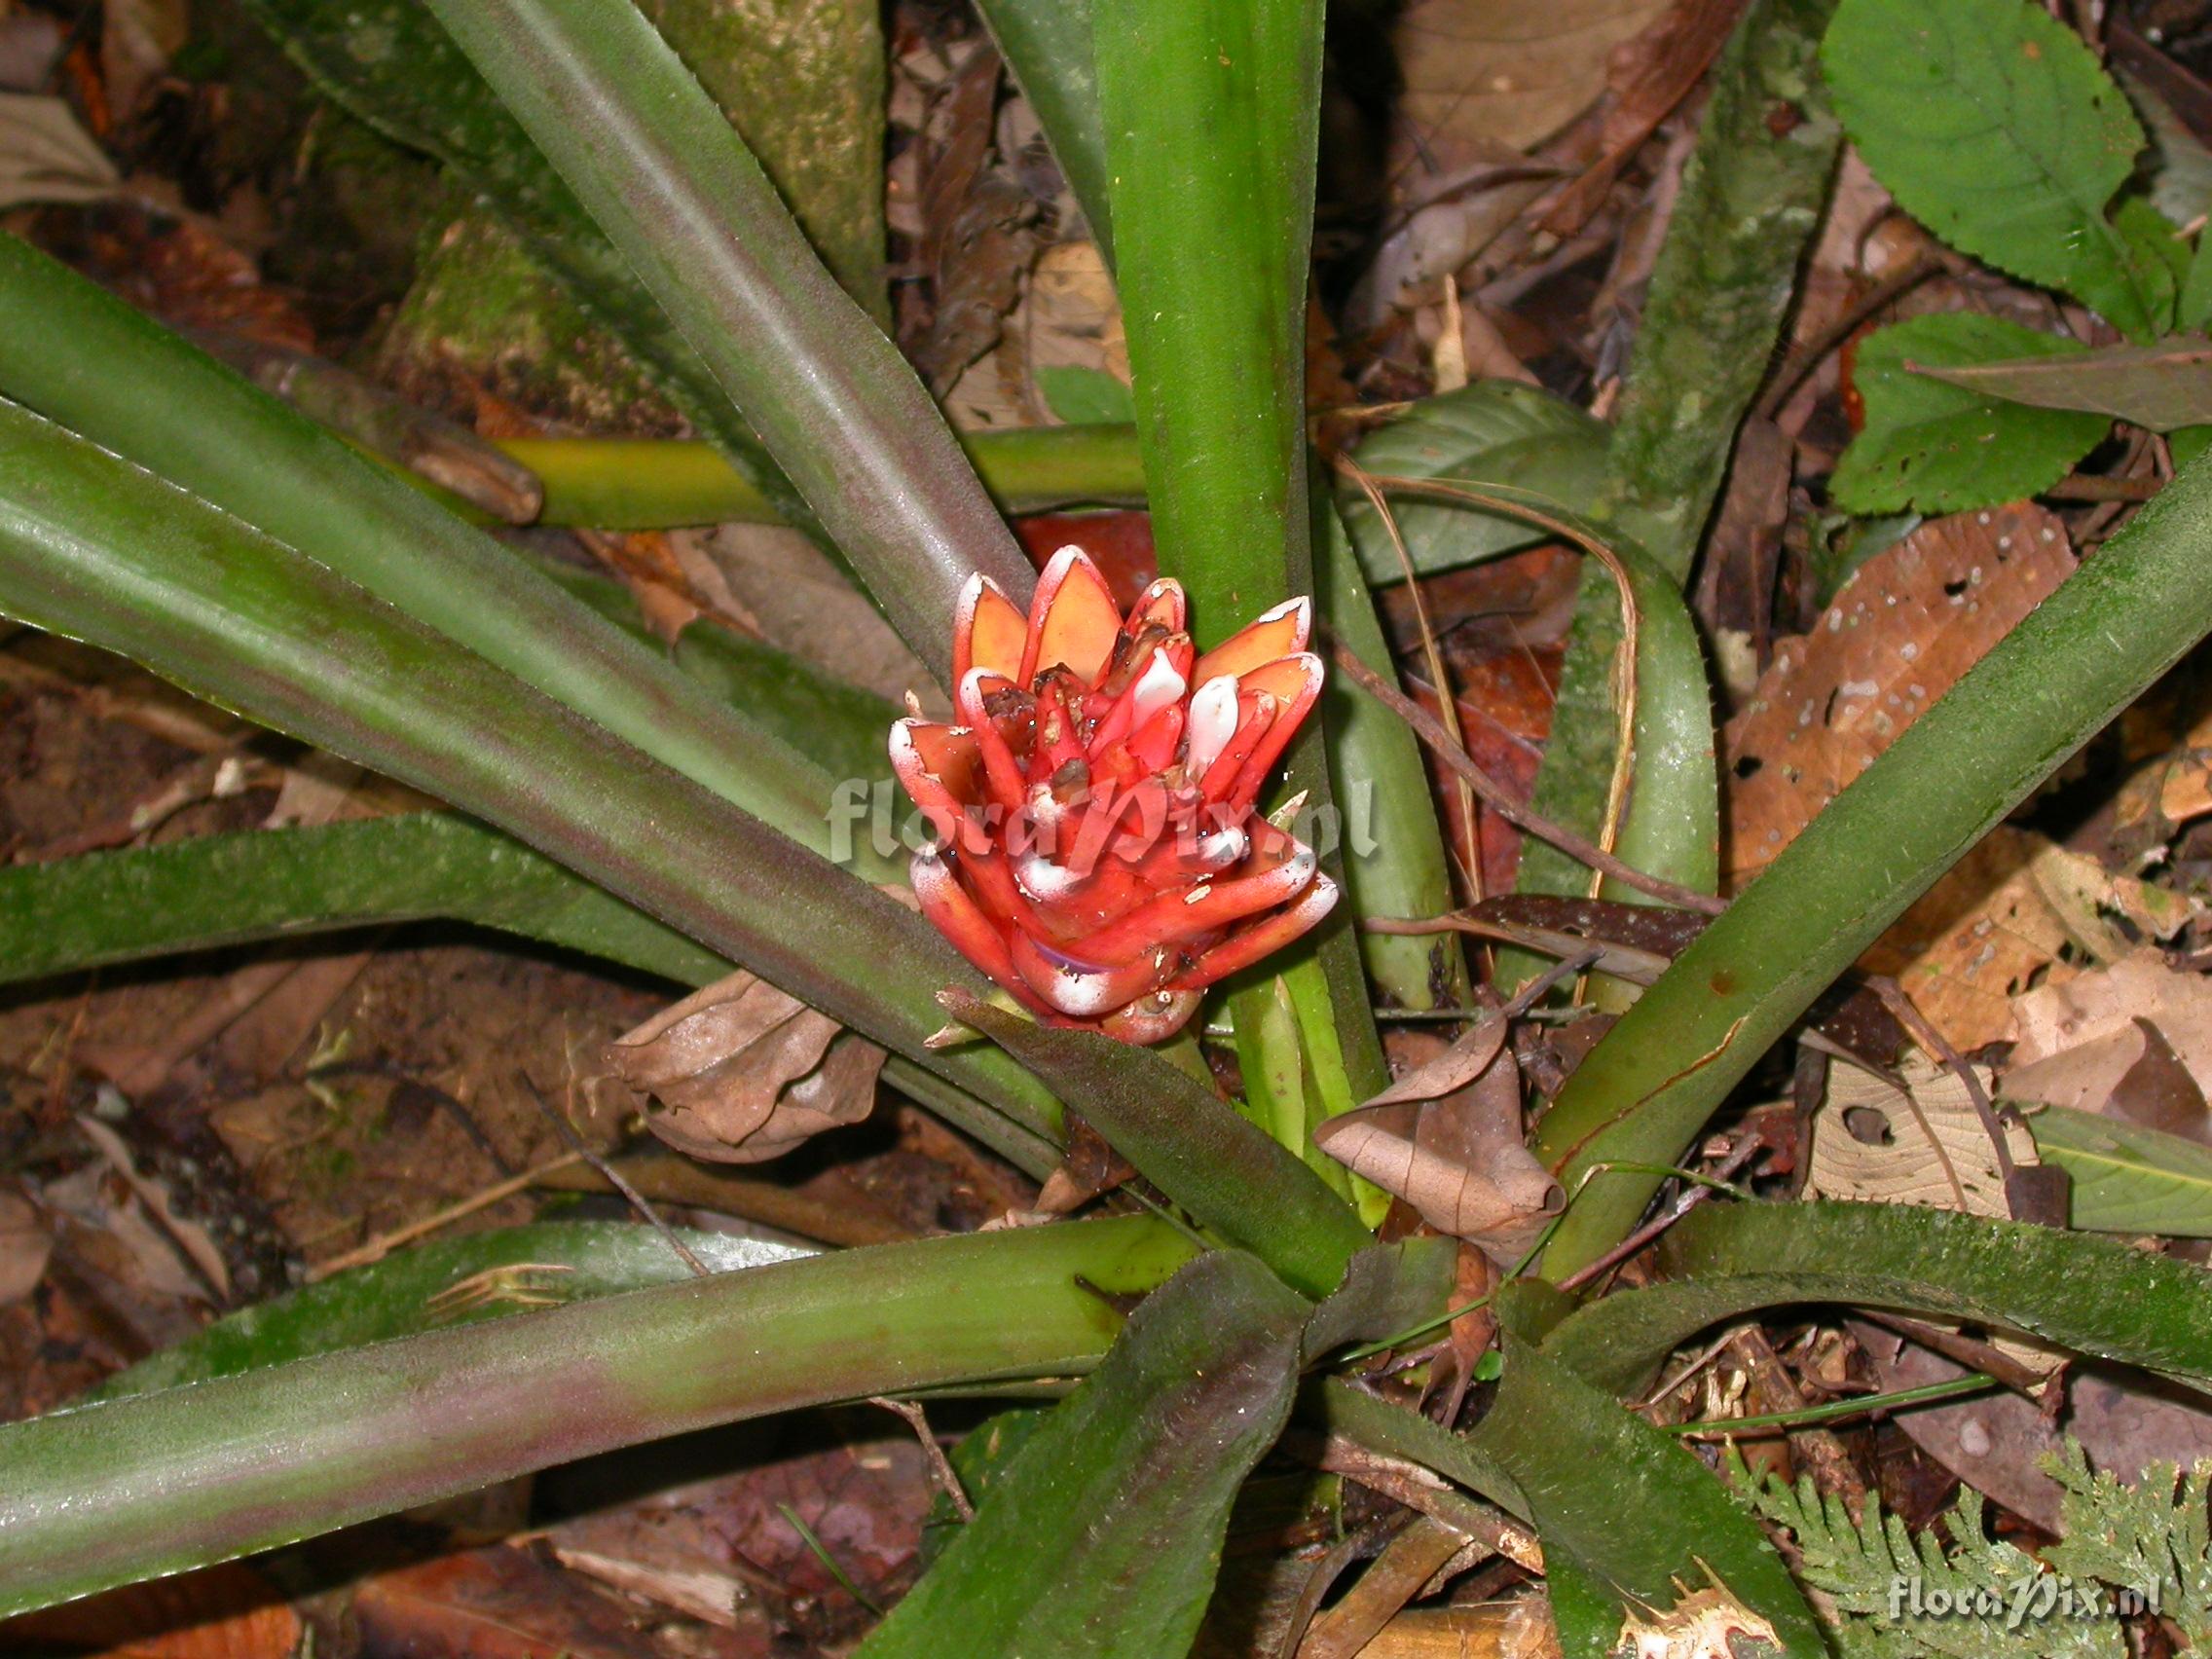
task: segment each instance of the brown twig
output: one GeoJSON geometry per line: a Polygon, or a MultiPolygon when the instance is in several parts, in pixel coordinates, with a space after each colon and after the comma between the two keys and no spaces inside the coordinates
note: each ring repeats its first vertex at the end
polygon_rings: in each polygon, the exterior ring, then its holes
{"type": "Polygon", "coordinates": [[[1449,768],[1466,780],[1486,805],[1518,828],[1554,846],[1602,874],[1665,902],[1715,916],[1726,908],[1728,902],[1635,868],[1578,833],[1545,818],[1518,798],[1453,743],[1441,723],[1370,668],[1339,641],[1330,640],[1331,661],[1357,684],[1398,715],[1449,768]]]}
{"type": "Polygon", "coordinates": [[[555,1111],[528,1073],[517,1074],[534,1103],[575,1156],[605,1178],[646,1223],[656,1231],[696,1276],[711,1276],[711,1271],[651,1205],[608,1161],[588,1147],[563,1114],[555,1111]]]}
{"type": "Polygon", "coordinates": [[[869,1402],[901,1418],[914,1433],[922,1449],[936,1485],[944,1494],[964,1524],[975,1520],[974,1507],[947,1456],[937,1440],[919,1403],[875,1395],[869,1402]]]}
{"type": "Polygon", "coordinates": [[[1783,363],[1753,405],[1752,419],[1772,420],[1781,410],[1798,385],[1867,319],[1942,269],[1940,260],[1921,254],[1882,277],[1839,316],[1783,363]]]}
{"type": "MultiPolygon", "coordinates": [[[[1347,454],[1341,454],[1335,462],[1338,472],[1356,484],[1368,499],[1383,527],[1399,562],[1419,633],[1424,659],[1436,689],[1441,722],[1455,747],[1466,754],[1465,734],[1458,719],[1456,695],[1442,658],[1437,636],[1432,626],[1415,565],[1395,517],[1378,482],[1347,454]]],[[[1464,777],[1456,779],[1466,841],[1465,866],[1471,893],[1477,901],[1484,897],[1482,862],[1472,787],[1464,777]]]]}
{"type": "Polygon", "coordinates": [[[2076,473],[2061,479],[2041,493],[2047,498],[2056,500],[2102,503],[2138,503],[2154,498],[2164,487],[2164,480],[2157,477],[2107,476],[2076,473]]]}
{"type": "Polygon", "coordinates": [[[571,1152],[480,1191],[430,1215],[387,1232],[343,1254],[309,1269],[306,1281],[315,1282],[349,1269],[380,1260],[393,1249],[523,1191],[546,1173],[586,1161],[579,1154],[571,1152]]]}

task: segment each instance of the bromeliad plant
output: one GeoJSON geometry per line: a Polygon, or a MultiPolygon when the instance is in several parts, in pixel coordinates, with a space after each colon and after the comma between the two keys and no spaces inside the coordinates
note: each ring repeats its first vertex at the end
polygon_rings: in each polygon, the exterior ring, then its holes
{"type": "Polygon", "coordinates": [[[1338,893],[1311,849],[1258,813],[1261,790],[1322,689],[1322,663],[1307,650],[1311,606],[1304,597],[1281,604],[1202,657],[1187,632],[1185,592],[1172,577],[1153,582],[1124,620],[1104,578],[1080,548],[1067,547],[1047,566],[1027,618],[979,572],[963,591],[954,622],[955,726],[911,717],[892,729],[892,766],[940,837],[914,856],[910,882],[923,910],[977,967],[1049,1023],[1088,1025],[1129,1043],[1156,1043],[1175,1035],[1197,1011],[1204,989],[1298,939],[1329,914],[1338,893]]]}
{"type": "MultiPolygon", "coordinates": [[[[1305,654],[1309,592],[1340,647],[1389,667],[1367,595],[1331,514],[1310,518],[1300,379],[1321,14],[1303,0],[987,0],[984,10],[1119,267],[1163,579],[1125,619],[1073,557],[1038,583],[914,376],[815,258],[750,154],[676,55],[626,0],[255,0],[276,37],[343,101],[446,163],[508,216],[783,515],[836,548],[952,694],[964,729],[902,721],[895,765],[948,840],[913,875],[961,950],[875,885],[901,873],[870,854],[830,864],[829,754],[878,760],[893,715],[738,647],[689,676],[551,578],[126,307],[10,239],[0,259],[0,613],[127,653],[194,691],[437,794],[457,813],[235,837],[0,871],[0,973],[11,979],[220,941],[440,913],[512,929],[699,985],[741,964],[889,1049],[887,1080],[1043,1177],[1077,1112],[1161,1192],[1172,1211],[725,1269],[693,1283],[657,1237],[555,1228],[361,1271],[166,1355],[94,1403],[0,1430],[0,1610],[14,1611],[279,1544],[599,1450],[821,1401],[1078,1377],[927,1577],[865,1645],[867,1655],[1180,1654],[1199,1625],[1232,1498],[1296,1412],[1343,1440],[1418,1463],[1534,1527],[1565,1651],[1609,1652],[1625,1623],[1714,1580],[1780,1647],[1814,1654],[1824,1639],[1779,1558],[1700,1461],[1616,1402],[1699,1329],[1790,1301],[1860,1303],[1979,1321],[2212,1389],[2212,1308],[2198,1270],[2086,1237],[1958,1216],[1852,1206],[1711,1205],[1668,1235],[1664,1282],[1578,1307],[1537,1278],[1499,1294],[1503,1380],[1476,1430],[1458,1434],[1334,1373],[1449,1316],[1450,1240],[1377,1244],[1309,1132],[1382,1079],[1370,996],[1427,1009],[1462,979],[1427,942],[1355,940],[1343,915],[1433,914],[1450,903],[1427,788],[1409,734],[1305,654]],[[1332,875],[1264,811],[1276,766],[1311,807],[1359,783],[1389,806],[1380,852],[1332,875]],[[467,1270],[521,1260],[576,1267],[572,1304],[429,1330],[424,1295],[467,1270]],[[1248,1098],[1236,1104],[1129,1038],[1162,1037],[1223,974],[1248,1098]],[[1014,842],[1019,815],[1074,832],[1066,853],[1014,842]],[[1128,838],[1124,809],[1191,835],[1128,838]]],[[[1724,1093],[1895,913],[2212,623],[2212,472],[2199,462],[1885,754],[1630,1011],[1545,1117],[1538,1145],[1575,1198],[1540,1267],[1561,1280],[1614,1247],[1724,1093]]],[[[1818,193],[1834,130],[1801,74],[1819,0],[1753,0],[1720,67],[1707,142],[1660,263],[1601,509],[1662,542],[1633,567],[1678,576],[1784,305],[1759,213],[1809,224],[1805,199],[1744,208],[1738,148],[1770,145],[1784,192],[1818,193]],[[1697,430],[1669,437],[1651,411],[1693,407],[1670,375],[1700,305],[1709,229],[1756,266],[1697,430]],[[1771,122],[1770,74],[1806,107],[1771,122]]],[[[1694,803],[1671,837],[1692,853],[1711,833],[1697,742],[1646,748],[1640,722],[1636,797],[1694,803]]],[[[1638,652],[1635,672],[1682,672],[1641,705],[1701,709],[1696,655],[1638,652]]]]}

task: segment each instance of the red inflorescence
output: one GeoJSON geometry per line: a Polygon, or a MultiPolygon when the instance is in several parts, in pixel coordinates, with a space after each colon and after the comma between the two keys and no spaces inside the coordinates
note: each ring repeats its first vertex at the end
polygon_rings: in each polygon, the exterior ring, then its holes
{"type": "Polygon", "coordinates": [[[1094,1028],[1130,1043],[1157,1043],[1176,1033],[1196,1011],[1204,987],[1297,939],[1329,912],[1338,893],[1311,850],[1257,811],[1258,793],[1322,688],[1323,664],[1308,649],[1311,606],[1303,598],[1275,608],[1201,657],[1186,630],[1186,596],[1173,579],[1153,582],[1124,618],[1098,571],[1078,547],[1066,547],[1045,569],[1028,617],[979,574],[965,588],[954,626],[955,725],[908,718],[894,725],[889,751],[898,778],[936,830],[938,842],[914,855],[911,881],[924,912],[977,967],[1049,1023],[1094,1028]]]}

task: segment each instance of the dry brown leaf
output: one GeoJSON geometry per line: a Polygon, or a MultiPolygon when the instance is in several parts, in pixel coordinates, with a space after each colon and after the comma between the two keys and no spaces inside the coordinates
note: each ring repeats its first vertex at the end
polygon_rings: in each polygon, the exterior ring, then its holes
{"type": "Polygon", "coordinates": [[[170,1241],[224,1303],[232,1295],[229,1268],[205,1227],[179,1213],[165,1183],[137,1171],[135,1155],[116,1131],[88,1113],[76,1116],[78,1126],[118,1175],[122,1177],[170,1241]]]}
{"type": "Polygon", "coordinates": [[[180,1575],[132,1585],[0,1624],[0,1647],[12,1652],[66,1650],[92,1659],[286,1659],[302,1638],[301,1620],[267,1579],[242,1563],[229,1563],[180,1575]]]}
{"type": "Polygon", "coordinates": [[[1677,0],[1657,25],[1616,48],[1608,62],[1609,101],[1602,119],[1600,159],[1563,192],[1542,220],[1544,229],[1564,239],[1580,230],[1601,204],[1620,167],[1694,88],[1727,38],[1746,0],[1677,0]]]}
{"type": "Polygon", "coordinates": [[[1436,1100],[1470,1085],[1491,1066],[1503,1045],[1508,1023],[1501,1013],[1487,1011],[1471,1030],[1442,1053],[1418,1066],[1359,1106],[1359,1110],[1409,1102],[1436,1100]]]}
{"type": "Polygon", "coordinates": [[[1401,14],[1392,34],[1403,80],[1402,116],[1444,172],[1457,166],[1456,151],[1493,142],[1525,151],[1549,138],[1593,104],[1604,90],[1612,51],[1649,28],[1667,13],[1666,0],[1561,0],[1535,7],[1513,0],[1415,0],[1401,14]]]}
{"type": "Polygon", "coordinates": [[[753,975],[741,971],[688,996],[612,1043],[608,1053],[618,1072],[634,1089],[656,1096],[665,1108],[646,1119],[655,1135],[685,1154],[715,1161],[753,1162],[776,1157],[814,1135],[866,1118],[874,1103],[876,1079],[885,1056],[881,1049],[753,975]]]}
{"type": "Polygon", "coordinates": [[[1558,1204],[1559,1189],[1547,1169],[1524,1148],[1517,1158],[1503,1150],[1491,1170],[1474,1170],[1403,1137],[1355,1111],[1336,1117],[1314,1131],[1315,1145],[1356,1174],[1410,1204],[1430,1226],[1456,1236],[1476,1241],[1519,1221],[1547,1213],[1558,1204]]]}
{"type": "Polygon", "coordinates": [[[0,1188],[0,1305],[29,1296],[42,1277],[53,1247],[53,1235],[40,1217],[36,1206],[18,1190],[0,1188]]]}
{"type": "Polygon", "coordinates": [[[1810,634],[1783,641],[1744,711],[1726,729],[1728,863],[1731,884],[1739,888],[1781,851],[1820,810],[2069,573],[2075,565],[2063,527],[2052,515],[2030,502],[1931,521],[1859,570],[1810,634]]]}
{"type": "Polygon", "coordinates": [[[2168,938],[2188,921],[2195,908],[2190,901],[2131,878],[2113,875],[2099,864],[2028,831],[2001,826],[1976,846],[1905,912],[1861,959],[1863,970],[1892,977],[1951,1044],[1964,1051],[2018,1035],[2014,999],[2036,985],[2062,982],[2076,971],[2059,960],[2068,950],[2101,961],[2116,961],[2130,949],[2128,938],[2107,915],[2123,918],[2139,937],[2168,938]]]}
{"type": "Polygon", "coordinates": [[[1410,1204],[1431,1227],[1473,1242],[1501,1264],[1519,1259],[1534,1232],[1562,1201],[1560,1186],[1524,1144],[1520,1077],[1512,1053],[1500,1051],[1506,1021],[1493,1012],[1456,1045],[1418,1065],[1400,1084],[1366,1106],[1334,1118],[1314,1132],[1315,1146],[1374,1185],[1410,1204]],[[1433,1085],[1456,1075],[1464,1081],[1441,1093],[1433,1085]]]}
{"type": "MultiPolygon", "coordinates": [[[[1996,1149],[1963,1079],[1948,1068],[1914,1054],[1899,1071],[1910,1097],[1884,1078],[1841,1061],[1831,1066],[1826,1098],[1813,1117],[1814,1139],[1805,1197],[1919,1205],[2003,1219],[2012,1216],[1996,1149]]],[[[2040,1161],[2033,1139],[2021,1124],[2004,1124],[2007,1150],[2014,1167],[2033,1167],[2040,1161]]]]}
{"type": "Polygon", "coordinates": [[[2143,949],[2099,971],[2082,974],[2061,984],[2044,986],[2015,1001],[2020,1039],[2011,1055],[2013,1081],[2042,1062],[2111,1041],[2124,1041],[2140,1019],[2154,1026],[2202,1092],[2212,1094],[2212,983],[2201,975],[2173,971],[2156,950],[2143,949]]]}
{"type": "Polygon", "coordinates": [[[2212,1121],[2201,1087],[2157,1025],[2140,1015],[2124,1026],[2007,1071],[2000,1088],[2009,1099],[2069,1107],[2112,1116],[2212,1146],[2212,1121]]]}

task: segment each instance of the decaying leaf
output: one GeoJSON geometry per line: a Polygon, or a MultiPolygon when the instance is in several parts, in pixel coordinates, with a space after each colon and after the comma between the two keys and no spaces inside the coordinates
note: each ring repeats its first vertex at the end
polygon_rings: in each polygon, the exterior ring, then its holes
{"type": "Polygon", "coordinates": [[[1726,867],[1739,888],[1777,855],[1820,810],[2069,573],[2075,565],[2063,527],[2051,514],[2030,502],[1934,520],[1862,566],[1810,634],[1782,642],[1746,709],[1726,729],[1729,779],[1726,867]]]}
{"type": "Polygon", "coordinates": [[[2108,872],[2100,864],[2027,831],[2000,826],[1901,916],[1861,961],[1867,972],[1892,976],[1933,1024],[1962,1051],[2019,1035],[2014,998],[2036,986],[2061,983],[2075,972],[2062,955],[2116,962],[2132,948],[2131,938],[2168,939],[2195,913],[2193,903],[2162,888],[2108,872]]]}
{"type": "Polygon", "coordinates": [[[2139,1014],[2122,1026],[2009,1068],[2001,1089],[2009,1097],[2104,1114],[2212,1145],[2203,1089],[2157,1024],[2139,1014]]]}
{"type": "Polygon", "coordinates": [[[1394,1104],[1434,1100],[1466,1087],[1488,1069],[1502,1048],[1507,1032],[1507,1022],[1503,1014],[1492,1010],[1447,1051],[1414,1069],[1361,1105],[1361,1110],[1394,1104]]]}
{"type": "Polygon", "coordinates": [[[0,92],[0,210],[33,203],[85,203],[104,200],[116,193],[120,177],[113,164],[78,121],[67,102],[60,97],[0,92]]]}
{"type": "MultiPolygon", "coordinates": [[[[2099,971],[2080,975],[2061,984],[2046,985],[2017,999],[2019,1041],[2011,1055],[2011,1079],[2068,1052],[2118,1040],[2103,1055],[2108,1063],[2125,1058],[2130,1065],[2142,1054],[2128,1055],[2129,1034],[2141,1020],[2153,1026],[2201,1092],[2212,1092],[2212,984],[2203,976],[2171,970],[2156,950],[2142,949],[2099,971]]],[[[2170,1121],[2149,1124],[2172,1132],[2188,1132],[2170,1121]]]]}
{"type": "Polygon", "coordinates": [[[1630,1659],[1735,1659],[1737,1639],[1780,1648],[1782,1642],[1770,1622],[1736,1600],[1724,1585],[1716,1584],[1686,1594],[1666,1611],[1646,1606],[1632,1610],[1624,1623],[1614,1652],[1630,1659]]]}
{"type": "MultiPolygon", "coordinates": [[[[1816,1115],[1806,1197],[1922,1205],[2003,1219],[2012,1216],[1997,1148],[1963,1080],[1948,1068],[1914,1054],[1898,1074],[1909,1091],[1901,1091],[1884,1078],[1847,1063],[1831,1067],[1826,1098],[1816,1115]]],[[[2033,1167],[2039,1161],[2033,1138],[2015,1122],[2003,1126],[2006,1150],[2013,1167],[2033,1167]]]]}
{"type": "Polygon", "coordinates": [[[1421,1064],[1369,1104],[1332,1119],[1314,1131],[1315,1146],[1378,1187],[1404,1200],[1432,1227],[1476,1244],[1496,1263],[1517,1262],[1539,1227],[1564,1202],[1560,1186],[1524,1143],[1519,1070],[1511,1053],[1501,1051],[1505,1019],[1493,1014],[1456,1046],[1421,1064]]]}
{"type": "Polygon", "coordinates": [[[755,976],[741,971],[685,998],[609,1045],[609,1056],[620,1076],[635,1089],[657,1097],[664,1109],[647,1117],[648,1127],[664,1141],[688,1155],[715,1161],[751,1162],[774,1158],[823,1130],[863,1120],[872,1108],[884,1051],[755,976]]]}
{"type": "Polygon", "coordinates": [[[1402,117],[1449,170],[1460,146],[1488,141],[1525,151],[1548,138],[1593,104],[1605,88],[1612,51],[1655,24],[1669,10],[1664,0],[1560,0],[1536,8],[1509,0],[1416,0],[1401,13],[1392,34],[1405,83],[1402,117]]]}
{"type": "Polygon", "coordinates": [[[28,1296],[41,1279],[53,1247],[53,1237],[33,1203],[18,1191],[0,1187],[0,1305],[28,1296]]]}

